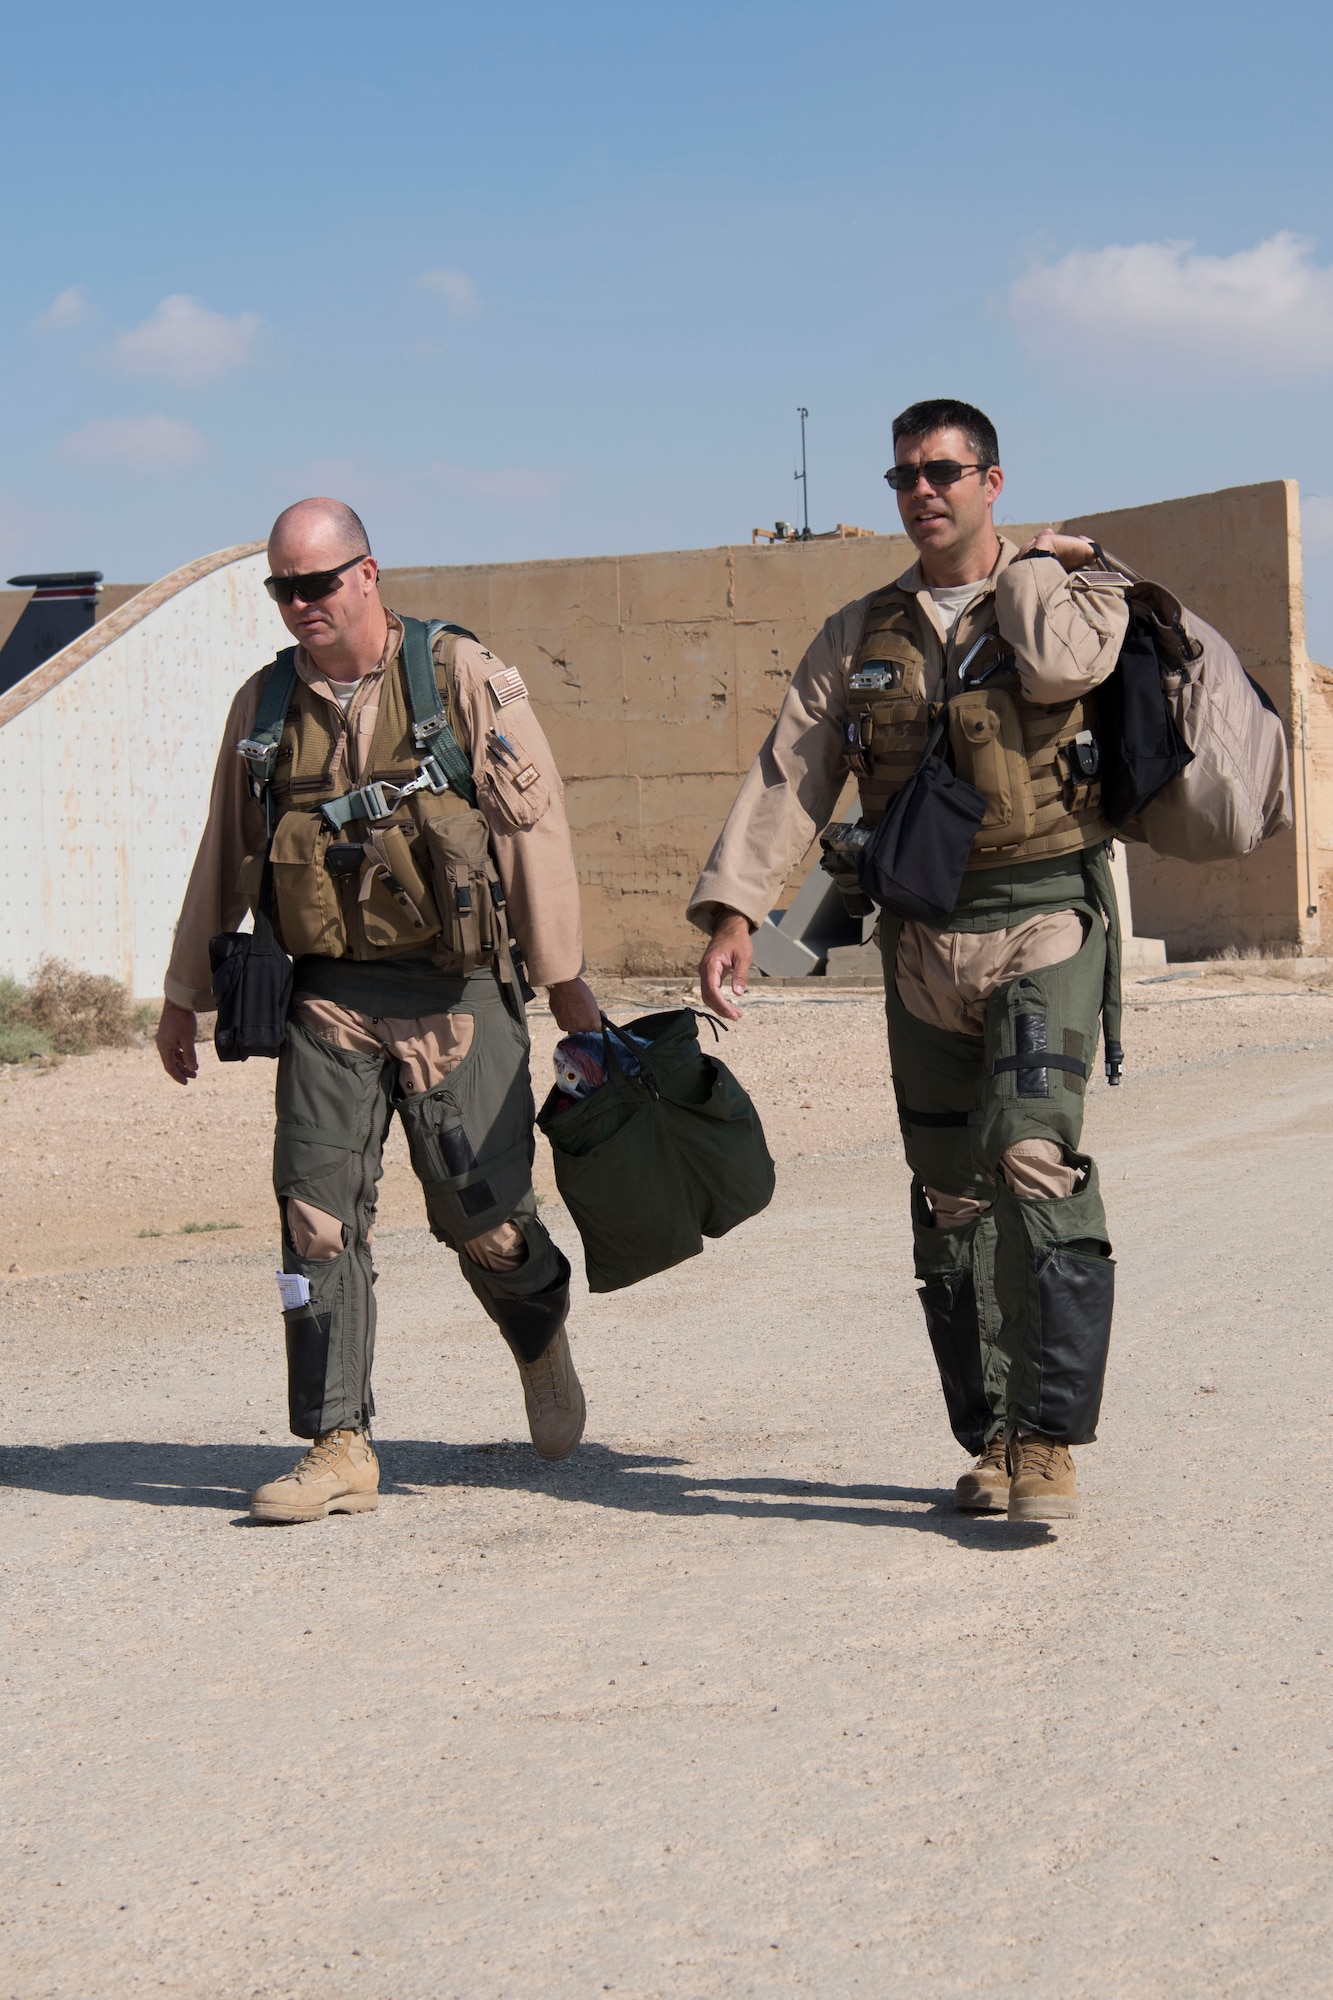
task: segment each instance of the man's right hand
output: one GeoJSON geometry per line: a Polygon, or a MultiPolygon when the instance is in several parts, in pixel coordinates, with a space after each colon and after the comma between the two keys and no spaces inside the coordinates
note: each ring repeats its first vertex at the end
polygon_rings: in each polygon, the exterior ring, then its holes
{"type": "Polygon", "coordinates": [[[720,915],[714,926],[712,937],[699,966],[701,995],[705,1005],[719,1013],[724,1019],[735,1021],[741,1019],[741,1010],[731,1005],[722,995],[722,981],[730,974],[731,991],[737,998],[744,995],[753,958],[752,935],[748,920],[738,912],[728,911],[720,915]]]}
{"type": "Polygon", "coordinates": [[[156,1046],[165,1071],[177,1084],[186,1085],[198,1072],[196,1045],[197,1019],[196,1013],[165,1000],[156,1035],[156,1046]]]}

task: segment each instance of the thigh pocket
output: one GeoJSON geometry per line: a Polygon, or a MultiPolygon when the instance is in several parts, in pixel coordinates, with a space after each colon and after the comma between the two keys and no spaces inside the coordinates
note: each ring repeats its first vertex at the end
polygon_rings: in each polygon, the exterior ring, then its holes
{"type": "Polygon", "coordinates": [[[290,1021],[278,1068],[275,1109],[274,1187],[278,1196],[309,1200],[349,1226],[355,1222],[355,1206],[362,1175],[362,1158],[374,1135],[378,1117],[383,1057],[339,1049],[296,1021],[290,1021]]]}
{"type": "Polygon", "coordinates": [[[449,1240],[466,1240],[506,1219],[531,1185],[533,1106],[523,1033],[502,1009],[475,1014],[473,1044],[462,1064],[432,1091],[398,1100],[415,1172],[422,1182],[432,1226],[449,1240]]]}

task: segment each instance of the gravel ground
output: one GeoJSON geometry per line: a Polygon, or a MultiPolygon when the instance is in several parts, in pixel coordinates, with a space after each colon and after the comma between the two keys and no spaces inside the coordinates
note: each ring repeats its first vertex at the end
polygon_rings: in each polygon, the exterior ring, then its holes
{"type": "MultiPolygon", "coordinates": [[[[618,1297],[577,1296],[571,1331],[590,1398],[589,1442],[566,1467],[544,1467],[529,1450],[509,1357],[426,1231],[397,1141],[382,1203],[379,1394],[386,1494],[378,1514],[283,1531],[247,1527],[245,1493],[294,1457],[283,1419],[266,1164],[271,1066],[205,1067],[189,1093],[172,1089],[143,1050],[0,1075],[0,1202],[8,1420],[0,1461],[6,1613],[0,1991],[17,1996],[228,1995],[500,2000],[595,1995],[1255,1995],[1327,1991],[1333,1759],[1327,1345],[1333,1008],[1316,970],[1243,965],[1129,987],[1127,1083],[1088,1102],[1119,1261],[1120,1308],[1100,1444],[1079,1454],[1083,1518],[1051,1527],[956,1517],[948,1492],[964,1461],[947,1434],[914,1293],[877,993],[759,989],[724,1053],[759,1101],[781,1173],[772,1209],[689,1264],[618,1297]]],[[[646,984],[616,994],[621,1019],[681,994],[646,984]]],[[[534,1015],[535,1073],[546,1076],[552,1024],[534,1015]]],[[[548,1202],[553,1228],[577,1260],[567,1216],[548,1202]]]]}

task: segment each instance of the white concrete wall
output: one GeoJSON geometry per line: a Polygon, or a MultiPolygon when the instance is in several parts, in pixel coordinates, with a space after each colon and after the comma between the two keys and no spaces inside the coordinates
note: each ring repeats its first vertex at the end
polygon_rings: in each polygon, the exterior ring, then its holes
{"type": "Polygon", "coordinates": [[[105,621],[106,639],[98,645],[98,626],[12,691],[0,706],[0,787],[8,832],[0,900],[0,969],[23,979],[46,954],[123,980],[137,997],[159,996],[178,911],[206,813],[217,749],[229,704],[238,686],[288,640],[275,608],[262,589],[266,558],[249,550],[224,552],[165,579],[105,621]]]}

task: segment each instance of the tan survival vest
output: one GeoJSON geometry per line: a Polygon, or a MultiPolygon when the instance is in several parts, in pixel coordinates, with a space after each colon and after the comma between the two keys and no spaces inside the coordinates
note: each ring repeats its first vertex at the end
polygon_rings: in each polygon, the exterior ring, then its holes
{"type": "MultiPolygon", "coordinates": [[[[498,957],[507,976],[508,956],[504,903],[484,817],[475,807],[469,766],[458,748],[453,673],[456,633],[405,619],[404,648],[385,669],[367,769],[356,786],[347,771],[348,728],[344,717],[307,686],[281,654],[269,673],[290,675],[291,689],[282,724],[240,746],[254,775],[261,762],[265,777],[255,782],[265,800],[271,836],[273,923],[280,941],[293,958],[309,955],[371,962],[424,954],[443,971],[466,974],[498,957]],[[412,703],[405,657],[410,645],[417,654],[416,671],[429,693],[412,703]],[[414,708],[435,709],[430,722],[449,725],[442,736],[424,733],[414,708]],[[429,642],[444,630],[434,658],[429,642]]],[[[249,859],[243,879],[257,891],[263,855],[249,859]]],[[[260,699],[260,716],[273,707],[266,683],[260,699]]]]}
{"type": "MultiPolygon", "coordinates": [[[[949,737],[957,774],[984,794],[989,802],[967,865],[971,871],[1073,853],[1111,836],[1113,829],[1101,813],[1095,737],[1095,697],[1044,706],[1023,697],[1013,654],[1005,648],[996,629],[992,597],[987,607],[991,628],[967,659],[966,686],[949,701],[949,737]]],[[[864,632],[849,678],[845,760],[858,779],[863,822],[874,826],[918,764],[941,705],[925,698],[925,657],[917,637],[920,612],[913,594],[894,584],[877,593],[869,605],[864,632]]],[[[946,650],[946,673],[954,663],[946,650]]]]}

